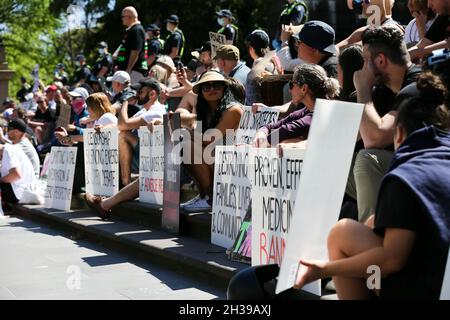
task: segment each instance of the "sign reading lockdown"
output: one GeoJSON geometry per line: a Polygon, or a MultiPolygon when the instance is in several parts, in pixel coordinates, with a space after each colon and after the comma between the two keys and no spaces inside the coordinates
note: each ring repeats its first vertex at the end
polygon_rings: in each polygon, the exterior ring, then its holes
{"type": "Polygon", "coordinates": [[[139,200],[142,202],[160,206],[163,204],[164,166],[164,131],[163,126],[156,126],[151,133],[147,127],[144,126],[139,129],[140,149],[140,177],[139,200]]]}
{"type": "Polygon", "coordinates": [[[279,157],[275,148],[252,148],[250,155],[250,167],[252,187],[252,266],[259,265],[276,264],[281,265],[288,233],[292,219],[293,219],[296,193],[300,177],[305,150],[296,148],[287,148],[283,149],[283,158],[279,157]]]}
{"type": "Polygon", "coordinates": [[[228,44],[227,43],[226,36],[222,34],[211,32],[209,32],[209,34],[211,45],[211,57],[215,58],[214,57],[216,56],[217,48],[218,48],[222,45],[228,44]]]}
{"type": "Polygon", "coordinates": [[[77,153],[77,147],[52,147],[48,162],[47,181],[47,188],[45,194],[45,207],[66,211],[70,210],[72,195],[72,191],[77,153]]]}
{"type": "Polygon", "coordinates": [[[84,154],[85,168],[86,192],[96,195],[107,196],[112,196],[118,192],[119,178],[119,164],[118,141],[118,128],[109,128],[107,129],[102,129],[101,132],[96,132],[95,129],[84,129],[84,154]]]}
{"type": "Polygon", "coordinates": [[[280,110],[279,108],[271,107],[264,107],[260,108],[255,114],[252,111],[252,107],[248,106],[245,106],[243,115],[241,117],[239,127],[237,131],[236,138],[236,144],[252,144],[255,135],[258,129],[264,126],[277,120],[279,116],[280,110]]]}
{"type": "Polygon", "coordinates": [[[249,146],[246,145],[242,146],[217,146],[215,150],[215,160],[213,202],[213,214],[211,228],[211,242],[225,248],[230,248],[235,241],[248,208],[251,200],[251,184],[248,175],[249,146]]]}
{"type": "MultiPolygon", "coordinates": [[[[300,259],[309,260],[324,260],[328,259],[327,238],[329,232],[338,219],[350,168],[355,144],[363,110],[363,104],[317,99],[312,123],[308,138],[308,144],[305,154],[303,167],[295,202],[295,209],[296,214],[291,222],[291,226],[277,284],[276,294],[293,287],[299,272],[304,272],[305,268],[299,265],[300,259]]],[[[316,295],[321,295],[320,280],[302,288],[316,295]]]]}

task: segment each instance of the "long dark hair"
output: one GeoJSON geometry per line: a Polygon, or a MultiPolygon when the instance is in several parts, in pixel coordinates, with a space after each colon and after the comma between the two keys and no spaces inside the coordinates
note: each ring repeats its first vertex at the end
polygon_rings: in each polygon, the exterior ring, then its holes
{"type": "Polygon", "coordinates": [[[208,103],[204,98],[201,87],[199,89],[198,97],[196,106],[197,118],[198,121],[202,121],[202,132],[204,133],[209,129],[216,127],[220,120],[225,110],[236,100],[232,94],[227,82],[223,82],[224,84],[224,92],[222,97],[219,102],[219,105],[212,116],[210,116],[210,111],[208,103]]]}
{"type": "Polygon", "coordinates": [[[361,70],[363,66],[364,62],[362,51],[362,46],[358,45],[353,45],[343,50],[339,57],[339,64],[341,68],[343,76],[343,82],[341,90],[340,98],[346,101],[351,99],[351,95],[355,92],[355,88],[353,78],[355,71],[361,70]]]}

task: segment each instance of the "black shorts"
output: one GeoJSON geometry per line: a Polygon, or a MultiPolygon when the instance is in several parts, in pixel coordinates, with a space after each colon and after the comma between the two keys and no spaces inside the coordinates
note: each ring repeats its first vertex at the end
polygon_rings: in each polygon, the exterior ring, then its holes
{"type": "Polygon", "coordinates": [[[4,201],[9,203],[13,203],[15,204],[19,202],[15,195],[11,185],[10,183],[0,183],[1,197],[3,202],[4,201]]]}

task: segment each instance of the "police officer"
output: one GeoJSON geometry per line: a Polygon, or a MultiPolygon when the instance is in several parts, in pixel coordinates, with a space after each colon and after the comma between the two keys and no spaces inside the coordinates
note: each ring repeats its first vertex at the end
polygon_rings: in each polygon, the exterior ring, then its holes
{"type": "Polygon", "coordinates": [[[98,57],[93,67],[92,72],[96,79],[110,76],[112,74],[113,66],[113,62],[111,54],[108,51],[108,46],[106,42],[103,41],[99,43],[98,48],[98,57]]]}
{"type": "Polygon", "coordinates": [[[223,27],[217,32],[226,36],[226,40],[230,42],[228,43],[236,46],[238,38],[238,27],[231,22],[235,21],[235,19],[232,14],[230,10],[226,9],[223,9],[216,13],[218,17],[217,21],[220,26],[223,27]]]}
{"type": "Polygon", "coordinates": [[[183,56],[185,43],[185,38],[182,30],[178,28],[179,24],[179,20],[178,16],[173,14],[174,15],[170,15],[168,19],[166,19],[166,28],[169,33],[165,41],[164,53],[174,59],[178,57],[180,58],[183,56]]]}
{"type": "Polygon", "coordinates": [[[305,1],[301,0],[287,0],[287,2],[284,6],[279,19],[279,28],[275,39],[272,44],[278,50],[281,46],[281,42],[280,37],[282,24],[287,26],[291,24],[295,26],[303,24],[308,21],[308,17],[309,13],[308,7],[305,1]]]}
{"type": "Polygon", "coordinates": [[[155,63],[157,59],[163,52],[165,42],[160,37],[160,28],[155,24],[151,24],[146,28],[147,34],[148,50],[147,61],[149,68],[155,63]]]}

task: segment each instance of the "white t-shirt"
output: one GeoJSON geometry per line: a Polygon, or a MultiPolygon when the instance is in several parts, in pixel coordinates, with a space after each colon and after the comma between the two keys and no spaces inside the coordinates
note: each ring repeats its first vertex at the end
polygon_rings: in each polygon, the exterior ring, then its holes
{"type": "Polygon", "coordinates": [[[134,118],[140,117],[141,118],[147,123],[149,123],[154,119],[158,118],[162,118],[163,116],[166,112],[166,106],[158,102],[154,104],[147,110],[144,108],[135,114],[133,117],[134,118]]]}
{"type": "Polygon", "coordinates": [[[111,113],[105,113],[98,119],[94,121],[94,126],[98,125],[105,126],[113,125],[117,125],[118,121],[117,117],[111,113]]]}
{"type": "Polygon", "coordinates": [[[13,168],[18,168],[21,175],[21,177],[18,181],[11,183],[12,188],[17,199],[20,200],[22,197],[25,188],[33,186],[35,182],[34,170],[31,162],[25,153],[18,147],[14,145],[7,144],[4,146],[3,157],[1,163],[1,176],[3,177],[9,174],[9,171],[13,168]]]}
{"type": "MultiPolygon", "coordinates": [[[[405,30],[405,34],[404,36],[405,42],[407,45],[411,45],[415,44],[421,40],[419,34],[418,28],[417,27],[416,20],[415,18],[409,22],[405,30]]],[[[427,21],[426,26],[426,31],[428,31],[434,21],[434,19],[427,21]]]]}

